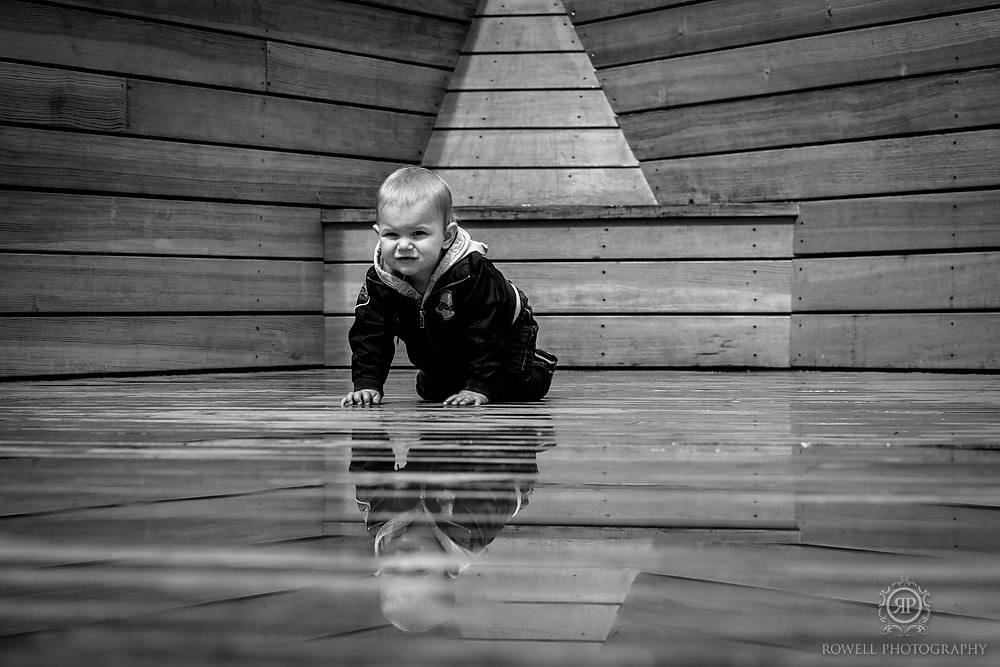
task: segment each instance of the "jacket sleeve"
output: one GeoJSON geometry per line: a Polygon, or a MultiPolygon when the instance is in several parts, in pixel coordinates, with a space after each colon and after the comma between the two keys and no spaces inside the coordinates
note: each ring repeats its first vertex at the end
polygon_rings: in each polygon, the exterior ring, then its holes
{"type": "Polygon", "coordinates": [[[491,400],[496,397],[503,363],[506,357],[505,343],[508,335],[514,310],[511,288],[504,276],[487,260],[483,259],[472,270],[472,285],[468,293],[464,310],[470,313],[470,320],[467,326],[461,352],[467,366],[468,378],[465,388],[484,394],[491,400]]]}
{"type": "Polygon", "coordinates": [[[355,308],[355,320],[349,331],[349,340],[352,351],[352,380],[355,392],[364,389],[374,389],[384,396],[384,386],[395,351],[393,325],[394,319],[388,309],[385,297],[380,295],[378,289],[370,289],[368,276],[365,283],[361,288],[355,308]]]}

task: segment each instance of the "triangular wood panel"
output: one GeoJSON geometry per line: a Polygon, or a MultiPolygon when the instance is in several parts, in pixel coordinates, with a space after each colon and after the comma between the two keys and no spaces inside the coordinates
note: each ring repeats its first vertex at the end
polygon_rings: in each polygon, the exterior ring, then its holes
{"type": "Polygon", "coordinates": [[[550,205],[655,205],[654,196],[618,124],[561,0],[483,0],[475,16],[421,164],[438,171],[451,185],[459,205],[471,206],[550,205]]]}

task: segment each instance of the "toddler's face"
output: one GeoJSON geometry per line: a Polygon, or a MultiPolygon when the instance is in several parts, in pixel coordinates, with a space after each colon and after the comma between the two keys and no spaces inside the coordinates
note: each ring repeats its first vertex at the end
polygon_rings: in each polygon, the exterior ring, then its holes
{"type": "Polygon", "coordinates": [[[416,283],[417,287],[422,289],[422,284],[430,278],[441,256],[442,250],[454,240],[454,225],[444,225],[439,209],[430,201],[422,201],[411,207],[387,207],[382,210],[375,228],[379,236],[383,261],[398,274],[416,283]]]}

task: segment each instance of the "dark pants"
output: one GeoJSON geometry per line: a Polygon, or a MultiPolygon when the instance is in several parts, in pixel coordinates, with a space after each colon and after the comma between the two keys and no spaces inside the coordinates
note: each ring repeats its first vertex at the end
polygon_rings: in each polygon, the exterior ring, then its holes
{"type": "MultiPolygon", "coordinates": [[[[557,362],[557,357],[541,350],[534,350],[520,367],[504,372],[501,377],[497,395],[489,398],[495,402],[520,402],[537,401],[543,398],[549,390],[557,362]]],[[[416,390],[419,396],[425,400],[440,402],[466,388],[464,380],[445,379],[432,377],[422,371],[418,371],[416,382],[416,390]]]]}

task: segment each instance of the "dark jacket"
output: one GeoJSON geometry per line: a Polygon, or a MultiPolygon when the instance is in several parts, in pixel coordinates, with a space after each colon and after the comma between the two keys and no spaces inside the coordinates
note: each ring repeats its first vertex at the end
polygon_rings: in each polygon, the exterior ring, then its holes
{"type": "Polygon", "coordinates": [[[355,391],[368,388],[384,393],[384,386],[394,354],[396,337],[404,341],[410,361],[438,384],[480,392],[495,401],[505,374],[524,372],[533,361],[537,326],[526,299],[484,255],[485,246],[471,240],[463,229],[442,260],[425,294],[421,295],[401,279],[388,273],[381,265],[377,249],[374,265],[369,269],[355,308],[355,321],[348,333],[352,350],[352,378],[355,391]]]}

